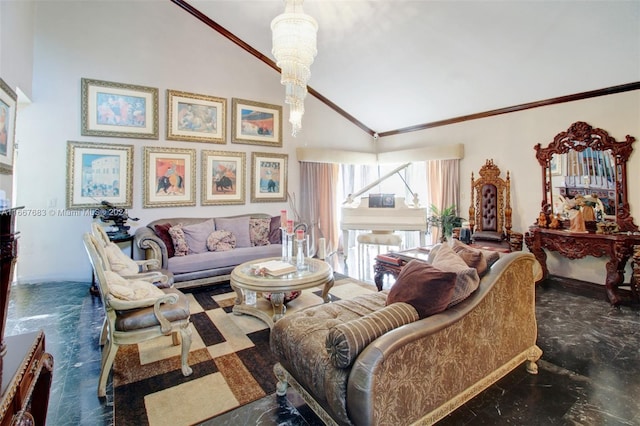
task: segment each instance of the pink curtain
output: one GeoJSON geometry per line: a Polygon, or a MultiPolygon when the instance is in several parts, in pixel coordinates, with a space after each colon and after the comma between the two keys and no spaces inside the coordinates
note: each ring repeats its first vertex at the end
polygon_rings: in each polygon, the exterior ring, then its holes
{"type": "Polygon", "coordinates": [[[336,219],[338,206],[337,193],[339,174],[339,164],[307,162],[300,162],[301,182],[301,191],[300,208],[301,220],[309,226],[309,234],[313,236],[312,241],[312,254],[316,252],[319,238],[325,238],[327,254],[337,250],[340,235],[336,219]]]}
{"type": "MultiPolygon", "coordinates": [[[[452,205],[456,206],[458,215],[464,217],[460,204],[460,196],[459,159],[453,159],[449,160],[431,160],[427,162],[427,184],[430,202],[441,210],[452,205]]],[[[439,240],[439,231],[436,227],[431,229],[431,243],[434,244],[439,240]]],[[[431,214],[428,208],[427,216],[431,214]]]]}

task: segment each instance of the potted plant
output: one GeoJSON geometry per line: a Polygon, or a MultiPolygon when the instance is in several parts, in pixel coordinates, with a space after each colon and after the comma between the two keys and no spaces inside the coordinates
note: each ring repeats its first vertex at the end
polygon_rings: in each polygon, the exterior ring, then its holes
{"type": "Polygon", "coordinates": [[[464,218],[457,216],[456,205],[452,205],[441,210],[432,203],[430,206],[431,215],[427,219],[428,224],[433,227],[437,227],[440,231],[440,243],[445,241],[452,235],[454,227],[460,227],[464,218]]]}

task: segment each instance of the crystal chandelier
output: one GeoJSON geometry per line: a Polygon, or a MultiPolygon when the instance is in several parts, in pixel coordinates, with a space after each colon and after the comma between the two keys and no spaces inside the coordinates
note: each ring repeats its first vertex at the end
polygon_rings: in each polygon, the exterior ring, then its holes
{"type": "Polygon", "coordinates": [[[304,111],[304,100],[307,94],[307,83],[310,77],[310,67],[317,53],[316,44],[317,23],[314,18],[304,13],[302,6],[304,0],[285,0],[285,13],[275,17],[271,23],[273,48],[272,52],[276,59],[276,64],[281,70],[281,84],[285,85],[285,103],[289,105],[289,121],[292,126],[292,134],[294,138],[301,129],[301,122],[304,111]]]}

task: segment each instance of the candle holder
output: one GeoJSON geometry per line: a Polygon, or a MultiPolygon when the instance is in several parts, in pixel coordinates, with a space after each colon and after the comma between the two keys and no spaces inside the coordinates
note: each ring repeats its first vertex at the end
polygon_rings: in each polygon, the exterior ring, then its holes
{"type": "Polygon", "coordinates": [[[288,236],[286,232],[286,228],[281,226],[280,228],[281,232],[281,243],[282,247],[281,252],[281,256],[283,261],[287,261],[288,245],[288,236]]]}
{"type": "Polygon", "coordinates": [[[292,233],[287,233],[287,247],[286,260],[287,262],[291,262],[293,258],[293,246],[294,234],[292,233]]]}
{"type": "Polygon", "coordinates": [[[299,270],[303,268],[305,263],[304,264],[304,259],[305,257],[304,252],[303,245],[307,239],[308,238],[304,238],[302,239],[298,239],[296,240],[297,244],[297,248],[296,265],[298,269],[299,270]]]}

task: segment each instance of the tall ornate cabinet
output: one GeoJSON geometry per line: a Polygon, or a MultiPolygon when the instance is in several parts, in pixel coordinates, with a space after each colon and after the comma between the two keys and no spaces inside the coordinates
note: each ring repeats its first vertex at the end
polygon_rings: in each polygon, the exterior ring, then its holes
{"type": "Polygon", "coordinates": [[[0,210],[0,303],[2,310],[0,321],[0,383],[0,426],[11,425],[45,425],[53,367],[53,357],[45,351],[45,337],[42,331],[7,337],[4,337],[10,289],[17,255],[17,234],[15,230],[15,216],[19,208],[0,210]]]}

